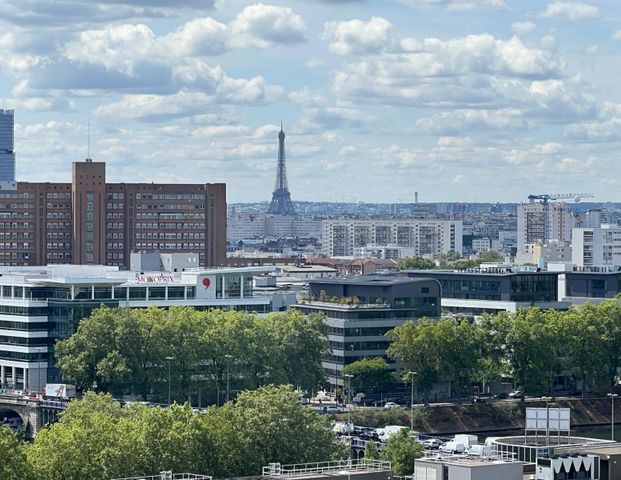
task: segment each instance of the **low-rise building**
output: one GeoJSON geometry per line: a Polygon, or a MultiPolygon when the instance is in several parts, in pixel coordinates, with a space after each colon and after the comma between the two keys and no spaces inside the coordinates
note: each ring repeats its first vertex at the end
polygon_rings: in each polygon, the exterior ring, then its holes
{"type": "Polygon", "coordinates": [[[399,274],[412,278],[433,278],[441,284],[442,290],[442,309],[450,312],[477,316],[486,313],[497,313],[501,311],[515,312],[520,308],[532,306],[543,308],[567,309],[570,304],[559,300],[557,282],[558,272],[514,271],[509,266],[490,269],[472,269],[465,271],[433,270],[405,270],[399,274]]]}
{"type": "Polygon", "coordinates": [[[294,307],[305,313],[321,313],[325,315],[331,352],[324,357],[322,363],[330,384],[334,386],[343,386],[342,370],[344,366],[365,357],[384,357],[395,371],[398,366],[394,361],[386,357],[386,352],[391,340],[384,334],[409,320],[418,320],[424,317],[436,318],[440,317],[440,285],[436,280],[425,278],[416,279],[391,276],[362,276],[348,278],[315,280],[309,281],[309,296],[294,307]]]}
{"type": "Polygon", "coordinates": [[[570,302],[573,304],[579,304],[589,302],[595,302],[616,297],[621,291],[621,267],[615,267],[611,266],[582,268],[575,266],[560,264],[553,264],[548,267],[558,273],[558,293],[559,299],[570,302]]]}
{"type": "Polygon", "coordinates": [[[415,480],[422,480],[523,480],[523,464],[512,460],[493,458],[470,457],[463,455],[434,455],[415,460],[415,480]]]}
{"type": "Polygon", "coordinates": [[[296,293],[274,292],[254,292],[253,281],[255,276],[274,271],[272,267],[231,268],[227,269],[199,269],[181,272],[145,271],[120,271],[118,267],[55,265],[44,267],[0,267],[0,382],[18,388],[37,390],[46,382],[58,382],[62,380],[53,354],[55,341],[68,337],[75,332],[80,321],[101,305],[112,307],[144,308],[151,305],[166,307],[175,305],[188,306],[203,310],[219,308],[250,311],[265,314],[283,310],[296,301],[296,293]]]}
{"type": "Polygon", "coordinates": [[[337,269],[319,265],[305,265],[284,265],[276,267],[276,271],[283,276],[294,278],[301,280],[309,280],[327,278],[335,278],[337,275],[337,269]]]}

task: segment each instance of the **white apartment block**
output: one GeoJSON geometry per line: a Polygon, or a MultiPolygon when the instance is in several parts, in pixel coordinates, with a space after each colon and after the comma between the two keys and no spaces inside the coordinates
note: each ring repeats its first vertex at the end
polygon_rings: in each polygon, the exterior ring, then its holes
{"type": "Polygon", "coordinates": [[[321,221],[306,217],[287,215],[277,215],[256,211],[246,211],[229,213],[227,220],[227,238],[229,242],[234,242],[268,238],[291,238],[310,237],[319,238],[321,231],[321,221]]]}
{"type": "Polygon", "coordinates": [[[547,205],[547,214],[546,207],[543,203],[535,202],[518,205],[517,214],[517,250],[518,254],[526,252],[526,246],[539,243],[544,244],[552,241],[561,242],[569,242],[571,239],[572,223],[571,213],[567,204],[559,202],[552,202],[547,205]]]}
{"type": "Polygon", "coordinates": [[[416,255],[416,249],[409,247],[400,247],[392,245],[383,246],[370,244],[363,247],[355,247],[353,256],[356,258],[369,258],[388,259],[397,260],[416,255]]]}
{"type": "Polygon", "coordinates": [[[355,249],[372,245],[391,245],[410,248],[413,255],[440,255],[453,251],[462,252],[463,225],[461,221],[443,220],[422,220],[414,219],[410,220],[396,219],[337,219],[322,221],[322,253],[328,256],[354,256],[355,249]]]}
{"type": "Polygon", "coordinates": [[[479,253],[486,252],[492,248],[492,243],[491,239],[487,237],[481,238],[476,238],[472,240],[472,251],[479,253]]]}
{"type": "Polygon", "coordinates": [[[604,224],[599,228],[576,228],[572,230],[572,263],[579,267],[595,267],[612,265],[613,266],[621,266],[621,229],[618,225],[604,224]]]}

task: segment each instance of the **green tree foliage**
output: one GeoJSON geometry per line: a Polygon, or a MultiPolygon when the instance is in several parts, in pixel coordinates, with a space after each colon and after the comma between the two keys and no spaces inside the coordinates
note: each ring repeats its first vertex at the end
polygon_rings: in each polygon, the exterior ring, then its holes
{"type": "Polygon", "coordinates": [[[461,254],[459,252],[452,250],[448,252],[447,252],[445,256],[445,259],[448,261],[455,261],[460,259],[461,258],[461,254]]]}
{"type": "Polygon", "coordinates": [[[550,310],[545,311],[534,308],[519,310],[513,317],[511,327],[505,339],[507,360],[511,366],[515,382],[526,392],[532,395],[540,395],[549,393],[551,376],[557,359],[554,349],[558,339],[554,334],[552,321],[557,312],[550,310]]]}
{"type": "Polygon", "coordinates": [[[290,384],[308,391],[318,389],[324,383],[324,373],[321,364],[321,354],[328,349],[323,321],[316,315],[306,316],[295,310],[263,317],[245,312],[215,310],[204,312],[187,307],[135,309],[113,309],[102,307],[81,322],[76,333],[69,338],[56,344],[56,356],[64,378],[84,388],[89,388],[96,380],[99,390],[118,394],[133,393],[146,398],[166,399],[167,395],[168,365],[167,357],[171,357],[171,386],[173,398],[182,401],[201,390],[224,391],[226,387],[226,372],[228,366],[232,390],[254,388],[269,383],[290,384]]]}
{"type": "Polygon", "coordinates": [[[499,380],[502,375],[510,375],[525,394],[534,395],[550,394],[554,376],[561,373],[576,379],[576,386],[583,385],[583,392],[604,393],[615,384],[621,364],[621,299],[606,300],[598,305],[588,304],[565,311],[524,308],[515,313],[506,312],[485,316],[476,323],[452,320],[407,322],[388,333],[393,341],[387,353],[404,365],[404,380],[408,380],[407,371],[419,372],[414,381],[425,396],[433,384],[441,380],[450,380],[456,398],[468,393],[473,385],[483,386],[499,380]]]}
{"type": "Polygon", "coordinates": [[[478,260],[469,260],[461,259],[463,260],[458,260],[450,264],[450,268],[456,270],[465,270],[475,268],[479,266],[481,262],[478,260]]]}
{"type": "Polygon", "coordinates": [[[470,324],[466,321],[456,321],[449,319],[444,319],[437,322],[433,322],[426,320],[417,323],[410,321],[394,329],[388,334],[393,341],[388,350],[389,355],[405,365],[404,380],[408,381],[409,371],[417,372],[413,381],[422,392],[425,402],[429,401],[428,392],[435,383],[441,380],[451,380],[455,394],[459,399],[468,391],[478,361],[480,357],[480,341],[476,326],[470,324]]]}
{"type": "Polygon", "coordinates": [[[387,391],[395,382],[395,378],[392,376],[390,368],[386,360],[380,357],[364,358],[347,365],[343,369],[343,374],[352,375],[351,384],[353,390],[357,392],[372,393],[387,391]]]}
{"type": "Polygon", "coordinates": [[[434,269],[436,265],[434,262],[423,257],[419,256],[413,256],[411,257],[407,257],[399,261],[397,265],[397,270],[425,270],[434,269]]]}
{"type": "Polygon", "coordinates": [[[27,463],[27,459],[24,449],[20,444],[15,433],[6,427],[0,425],[0,478],[3,480],[21,480],[31,478],[27,463]]]}
{"type": "MultiPolygon", "coordinates": [[[[42,431],[27,451],[28,460],[34,472],[33,478],[44,480],[107,480],[111,478],[138,475],[153,475],[163,470],[205,472],[218,477],[260,475],[262,466],[272,462],[290,463],[323,461],[344,455],[344,447],[336,442],[328,419],[300,405],[296,392],[289,386],[269,386],[242,393],[236,400],[221,407],[211,407],[207,412],[196,414],[187,406],[174,405],[171,409],[149,408],[139,403],[122,408],[110,395],[88,393],[81,402],[72,402],[59,422],[42,431]]],[[[2,476],[3,478],[31,478],[2,476]]]]}
{"type": "Polygon", "coordinates": [[[380,455],[382,460],[390,461],[392,465],[392,473],[397,476],[411,475],[414,471],[414,463],[416,459],[423,456],[423,449],[422,445],[416,442],[411,434],[408,430],[404,429],[391,436],[382,449],[380,455]]]}
{"type": "Polygon", "coordinates": [[[482,253],[478,256],[477,261],[482,263],[485,262],[492,263],[503,262],[504,258],[502,254],[494,250],[489,250],[482,253]]]}
{"type": "Polygon", "coordinates": [[[379,460],[380,458],[379,449],[378,451],[377,445],[375,441],[369,441],[365,444],[364,453],[364,458],[371,460],[379,460]]]}

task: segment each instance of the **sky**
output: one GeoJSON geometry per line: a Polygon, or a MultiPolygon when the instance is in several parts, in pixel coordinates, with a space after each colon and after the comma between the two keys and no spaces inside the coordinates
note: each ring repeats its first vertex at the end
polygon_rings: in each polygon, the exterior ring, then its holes
{"type": "Polygon", "coordinates": [[[87,158],[90,122],[90,157],[107,163],[108,182],[226,182],[228,202],[269,201],[274,186],[280,122],[284,124],[289,185],[293,200],[326,201],[411,202],[417,190],[421,202],[518,202],[535,193],[593,193],[596,201],[621,201],[621,87],[621,1],[611,0],[592,2],[543,0],[267,0],[263,3],[227,0],[0,0],[0,108],[15,108],[17,176],[20,181],[70,181],[71,163],[87,158]]]}

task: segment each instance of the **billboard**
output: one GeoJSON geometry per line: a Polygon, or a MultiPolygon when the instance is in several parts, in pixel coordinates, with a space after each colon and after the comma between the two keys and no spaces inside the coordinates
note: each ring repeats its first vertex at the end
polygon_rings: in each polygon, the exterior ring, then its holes
{"type": "Polygon", "coordinates": [[[570,408],[526,408],[526,430],[555,431],[570,431],[570,408]]]}

